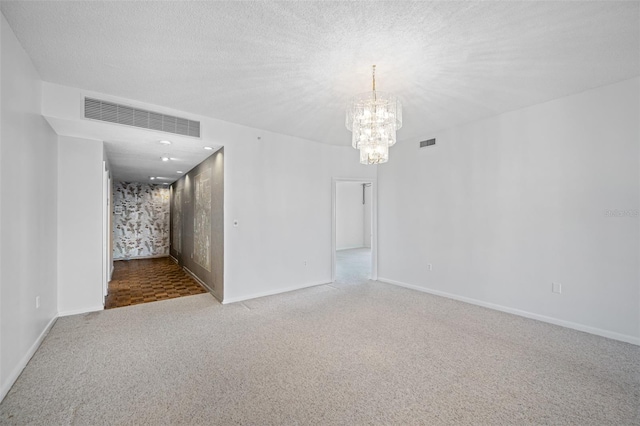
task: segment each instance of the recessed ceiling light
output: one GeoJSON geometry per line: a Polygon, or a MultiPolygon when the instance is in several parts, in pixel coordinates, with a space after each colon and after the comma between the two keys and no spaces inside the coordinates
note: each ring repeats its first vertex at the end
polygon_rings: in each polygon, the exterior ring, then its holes
{"type": "Polygon", "coordinates": [[[150,177],[150,180],[154,180],[157,178],[153,177],[150,177]]]}
{"type": "Polygon", "coordinates": [[[177,171],[178,174],[182,174],[184,172],[182,171],[177,171]]]}
{"type": "Polygon", "coordinates": [[[172,142],[168,140],[162,140],[158,142],[161,144],[168,145],[170,145],[172,142]]]}
{"type": "Polygon", "coordinates": [[[205,146],[204,149],[207,150],[213,150],[213,148],[209,146],[205,146]]]}
{"type": "Polygon", "coordinates": [[[169,157],[161,157],[161,160],[165,162],[168,161],[169,161],[169,157]]]}

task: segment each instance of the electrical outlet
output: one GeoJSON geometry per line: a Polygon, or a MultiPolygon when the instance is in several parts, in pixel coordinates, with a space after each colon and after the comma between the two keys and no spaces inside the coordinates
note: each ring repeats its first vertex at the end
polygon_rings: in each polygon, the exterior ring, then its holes
{"type": "Polygon", "coordinates": [[[432,269],[432,264],[428,263],[427,265],[427,269],[430,271],[432,271],[433,267],[432,269]]]}
{"type": "Polygon", "coordinates": [[[307,265],[307,260],[304,260],[303,263],[306,268],[307,265]]]}
{"type": "Polygon", "coordinates": [[[37,310],[40,306],[40,297],[38,296],[36,296],[35,301],[36,308],[37,310]]]}
{"type": "Polygon", "coordinates": [[[552,285],[552,292],[557,294],[561,294],[562,290],[562,286],[561,283],[557,283],[553,282],[552,285]]]}

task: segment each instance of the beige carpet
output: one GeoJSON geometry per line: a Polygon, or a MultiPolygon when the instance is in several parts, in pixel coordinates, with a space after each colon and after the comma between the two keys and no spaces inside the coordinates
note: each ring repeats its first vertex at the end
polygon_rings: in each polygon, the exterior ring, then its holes
{"type": "Polygon", "coordinates": [[[222,307],[208,294],[187,297],[59,319],[0,407],[0,424],[84,425],[115,424],[315,424],[536,424],[619,425],[640,424],[640,347],[376,282],[342,282],[222,307]]]}

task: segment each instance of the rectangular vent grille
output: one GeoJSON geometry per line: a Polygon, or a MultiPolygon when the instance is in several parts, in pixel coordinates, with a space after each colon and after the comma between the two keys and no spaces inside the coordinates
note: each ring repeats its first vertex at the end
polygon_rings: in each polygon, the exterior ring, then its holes
{"type": "Polygon", "coordinates": [[[432,139],[431,139],[423,141],[420,142],[420,148],[426,147],[428,146],[432,146],[436,144],[436,139],[434,138],[432,139]]]}
{"type": "Polygon", "coordinates": [[[154,112],[90,98],[85,98],[85,118],[86,118],[154,130],[195,137],[200,137],[200,122],[154,112]]]}

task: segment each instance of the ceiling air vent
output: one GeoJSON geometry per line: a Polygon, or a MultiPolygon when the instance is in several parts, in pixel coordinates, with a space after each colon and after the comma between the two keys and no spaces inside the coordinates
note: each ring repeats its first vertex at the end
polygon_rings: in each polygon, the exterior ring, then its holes
{"type": "Polygon", "coordinates": [[[420,148],[436,145],[436,139],[434,138],[432,139],[431,139],[423,141],[420,142],[420,148]]]}
{"type": "Polygon", "coordinates": [[[85,118],[86,118],[154,130],[195,137],[200,137],[200,122],[154,112],[90,98],[85,98],[85,118]]]}

